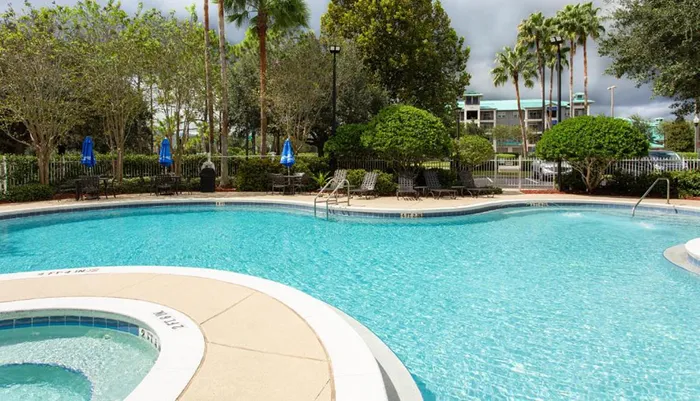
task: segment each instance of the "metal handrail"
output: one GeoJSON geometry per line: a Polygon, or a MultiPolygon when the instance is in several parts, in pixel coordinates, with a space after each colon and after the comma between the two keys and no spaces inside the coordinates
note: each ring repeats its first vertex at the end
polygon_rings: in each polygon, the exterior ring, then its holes
{"type": "Polygon", "coordinates": [[[661,181],[666,181],[667,185],[667,204],[670,204],[670,180],[667,178],[659,178],[655,180],[655,181],[644,194],[635,205],[633,209],[632,216],[633,217],[635,216],[636,210],[639,205],[649,194],[653,189],[658,182],[661,181]]]}
{"type": "Polygon", "coordinates": [[[338,204],[337,195],[338,190],[343,188],[343,187],[347,188],[347,203],[350,207],[350,185],[348,179],[342,180],[342,185],[337,185],[329,195],[325,201],[318,199],[330,185],[335,183],[335,180],[329,181],[319,192],[314,199],[314,217],[318,216],[317,215],[317,202],[326,202],[326,217],[328,220],[329,214],[329,204],[332,198],[334,199],[336,204],[338,204]]]}

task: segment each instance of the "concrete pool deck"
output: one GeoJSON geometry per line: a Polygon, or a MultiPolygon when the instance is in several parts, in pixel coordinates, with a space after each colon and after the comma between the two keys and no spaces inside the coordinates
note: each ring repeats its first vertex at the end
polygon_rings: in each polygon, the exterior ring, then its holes
{"type": "Polygon", "coordinates": [[[99,297],[122,298],[147,301],[170,307],[185,314],[198,324],[205,338],[206,348],[205,355],[194,377],[178,399],[183,401],[250,400],[330,401],[335,399],[329,358],[318,337],[305,320],[283,303],[259,291],[247,287],[212,279],[164,274],[121,273],[117,274],[96,274],[62,275],[0,281],[0,302],[59,297],[99,297]]]}

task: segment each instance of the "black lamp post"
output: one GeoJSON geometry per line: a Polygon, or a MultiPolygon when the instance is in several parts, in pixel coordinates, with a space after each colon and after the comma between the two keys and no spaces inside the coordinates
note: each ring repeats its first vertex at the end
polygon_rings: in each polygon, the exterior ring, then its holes
{"type": "MultiPolygon", "coordinates": [[[[562,73],[561,50],[561,45],[565,42],[560,36],[556,36],[551,39],[551,43],[557,46],[557,81],[558,89],[557,112],[557,124],[561,123],[563,118],[562,105],[562,73]]],[[[558,161],[557,170],[558,185],[560,192],[562,189],[562,162],[560,158],[558,161]]]]}
{"type": "Polygon", "coordinates": [[[695,150],[696,156],[700,150],[700,114],[697,110],[693,121],[694,122],[695,132],[694,139],[695,137],[695,150]]]}
{"type": "MultiPolygon", "coordinates": [[[[330,52],[333,56],[333,72],[332,95],[332,118],[331,137],[335,136],[337,127],[337,118],[336,114],[337,106],[337,79],[336,56],[341,52],[341,47],[336,45],[331,45],[329,49],[330,52]]],[[[336,166],[336,160],[334,154],[331,153],[330,158],[330,164],[331,170],[335,170],[336,166]]]]}

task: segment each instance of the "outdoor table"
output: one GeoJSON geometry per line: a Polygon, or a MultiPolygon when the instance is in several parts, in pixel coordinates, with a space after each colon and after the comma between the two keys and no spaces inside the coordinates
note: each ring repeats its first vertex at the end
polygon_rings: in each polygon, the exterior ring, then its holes
{"type": "Polygon", "coordinates": [[[424,197],[428,195],[427,194],[429,187],[427,186],[414,186],[414,189],[422,193],[420,194],[424,196],[424,197]]]}
{"type": "Polygon", "coordinates": [[[111,181],[113,197],[116,198],[116,191],[114,191],[114,179],[111,177],[101,177],[100,180],[102,181],[104,190],[105,198],[108,198],[108,192],[110,181],[111,181]]]}
{"type": "Polygon", "coordinates": [[[287,179],[288,187],[291,188],[291,194],[295,195],[295,188],[292,182],[291,181],[299,177],[295,175],[283,175],[283,177],[287,179]]]}

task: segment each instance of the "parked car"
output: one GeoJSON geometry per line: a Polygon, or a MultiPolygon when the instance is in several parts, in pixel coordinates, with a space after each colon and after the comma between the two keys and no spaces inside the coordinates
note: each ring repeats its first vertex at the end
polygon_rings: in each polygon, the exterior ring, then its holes
{"type": "MultiPolygon", "coordinates": [[[[534,175],[536,179],[550,179],[556,176],[558,171],[558,163],[536,159],[533,163],[533,169],[534,175]]],[[[561,162],[562,174],[569,174],[572,170],[572,166],[565,162],[561,162]]]]}
{"type": "Polygon", "coordinates": [[[619,170],[625,173],[637,176],[637,175],[646,174],[656,171],[660,172],[667,171],[679,171],[688,169],[688,165],[678,153],[672,151],[662,150],[651,150],[648,155],[638,160],[622,161],[617,164],[619,170]]]}

